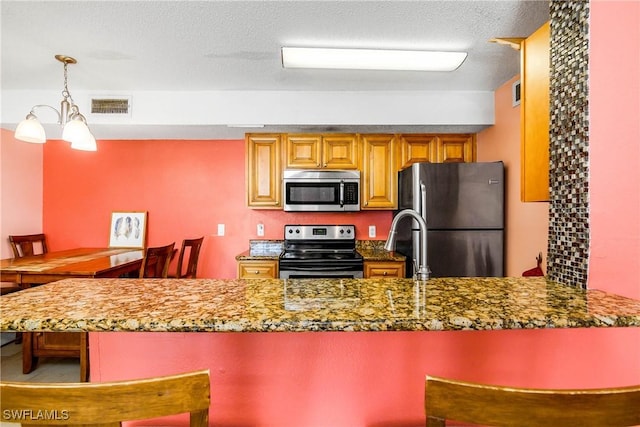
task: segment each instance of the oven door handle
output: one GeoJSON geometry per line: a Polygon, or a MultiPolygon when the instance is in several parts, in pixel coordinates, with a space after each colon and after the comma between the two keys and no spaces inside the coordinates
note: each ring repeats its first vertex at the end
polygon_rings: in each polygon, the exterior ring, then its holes
{"type": "Polygon", "coordinates": [[[280,269],[282,271],[303,271],[307,272],[328,271],[351,271],[351,269],[357,269],[357,266],[336,266],[322,267],[318,266],[318,267],[314,266],[313,268],[305,267],[286,266],[284,267],[281,266],[280,269]]]}

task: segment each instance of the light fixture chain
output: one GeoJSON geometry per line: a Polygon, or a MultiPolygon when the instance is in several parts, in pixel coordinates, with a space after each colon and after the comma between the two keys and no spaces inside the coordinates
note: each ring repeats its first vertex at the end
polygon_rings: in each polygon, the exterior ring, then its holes
{"type": "Polygon", "coordinates": [[[69,99],[73,104],[68,88],[68,74],[67,65],[66,61],[63,65],[64,69],[64,88],[62,92],[63,97],[69,99]]]}

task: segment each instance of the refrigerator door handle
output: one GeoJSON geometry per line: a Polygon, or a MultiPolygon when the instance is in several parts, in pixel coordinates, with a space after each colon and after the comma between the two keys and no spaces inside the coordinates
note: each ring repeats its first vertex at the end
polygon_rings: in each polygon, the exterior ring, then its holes
{"type": "Polygon", "coordinates": [[[426,210],[427,204],[427,194],[426,185],[422,182],[420,182],[420,198],[421,204],[419,212],[424,220],[426,221],[427,219],[427,214],[426,210]]]}

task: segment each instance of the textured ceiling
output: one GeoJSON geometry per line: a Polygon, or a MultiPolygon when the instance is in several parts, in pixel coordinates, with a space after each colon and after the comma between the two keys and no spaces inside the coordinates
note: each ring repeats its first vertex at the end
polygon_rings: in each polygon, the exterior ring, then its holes
{"type": "MultiPolygon", "coordinates": [[[[51,103],[50,96],[41,102],[43,91],[60,91],[62,87],[62,65],[53,58],[56,53],[75,57],[79,63],[69,67],[69,90],[78,98],[92,94],[111,95],[134,94],[134,115],[131,120],[111,123],[88,117],[97,138],[110,139],[242,137],[244,130],[229,131],[218,113],[194,123],[198,110],[221,102],[219,98],[203,100],[197,96],[205,91],[223,91],[227,109],[234,108],[234,120],[225,123],[241,123],[248,106],[239,101],[241,92],[269,91],[273,94],[299,93],[301,107],[277,122],[267,120],[270,111],[257,112],[248,123],[280,124],[280,127],[265,127],[264,131],[284,131],[308,129],[300,125],[317,125],[316,129],[347,131],[371,129],[401,131],[396,125],[403,120],[387,120],[390,115],[380,111],[374,116],[385,116],[383,121],[357,119],[343,127],[329,127],[333,122],[322,122],[305,102],[307,93],[353,93],[354,97],[367,93],[383,93],[441,91],[492,91],[519,73],[519,53],[509,47],[487,42],[494,37],[527,37],[549,19],[549,1],[538,0],[454,1],[187,1],[1,1],[1,85],[3,100],[2,127],[13,128],[34,103],[51,103]],[[455,72],[404,72],[282,69],[280,55],[281,46],[303,46],[467,51],[469,56],[455,72]],[[140,109],[141,93],[154,93],[157,109],[177,98],[181,100],[180,108],[165,108],[171,123],[162,122],[162,115],[140,109]],[[145,112],[154,116],[156,122],[136,119],[145,112]],[[299,112],[307,114],[311,119],[288,120],[299,112]],[[284,125],[298,123],[293,129],[284,125]]],[[[408,129],[427,131],[430,117],[425,118],[409,124],[418,126],[408,129]]],[[[319,112],[330,111],[336,104],[312,105],[319,112]]],[[[454,131],[476,131],[463,126],[445,128],[454,131]]]]}
{"type": "Polygon", "coordinates": [[[492,37],[527,36],[548,19],[548,2],[544,1],[271,1],[76,1],[62,2],[10,1],[3,0],[1,4],[2,18],[2,88],[6,90],[25,89],[58,89],[61,81],[60,65],[52,57],[59,53],[75,57],[80,62],[70,69],[70,88],[86,90],[155,90],[184,91],[213,90],[493,90],[519,72],[519,54],[514,50],[487,41],[492,37]],[[458,71],[447,73],[311,70],[284,70],[281,65],[279,48],[285,46],[305,46],[441,50],[446,49],[466,51],[470,54],[458,71]]]}

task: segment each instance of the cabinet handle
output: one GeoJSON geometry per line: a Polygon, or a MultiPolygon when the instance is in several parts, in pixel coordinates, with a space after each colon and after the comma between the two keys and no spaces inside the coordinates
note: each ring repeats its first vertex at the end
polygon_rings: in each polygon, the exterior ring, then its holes
{"type": "Polygon", "coordinates": [[[254,274],[259,274],[259,272],[257,269],[254,274]]]}
{"type": "Polygon", "coordinates": [[[323,167],[327,167],[327,163],[325,163],[324,162],[323,167]]]}
{"type": "Polygon", "coordinates": [[[383,272],[383,276],[387,276],[387,273],[389,272],[385,271],[383,272]]]}

